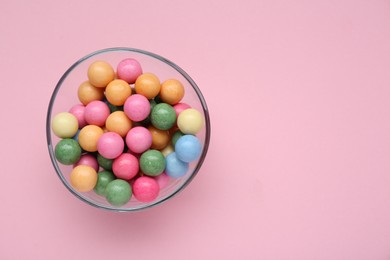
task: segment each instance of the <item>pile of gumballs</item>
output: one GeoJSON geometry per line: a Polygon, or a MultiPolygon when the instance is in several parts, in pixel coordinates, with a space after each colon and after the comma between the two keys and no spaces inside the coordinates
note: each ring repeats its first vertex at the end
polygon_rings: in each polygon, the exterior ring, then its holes
{"type": "Polygon", "coordinates": [[[136,59],[128,58],[119,62],[115,71],[111,64],[104,61],[96,61],[90,64],[86,75],[88,79],[79,86],[77,94],[80,104],[76,104],[67,112],[62,112],[55,115],[52,120],[51,125],[53,133],[60,139],[55,148],[55,156],[58,162],[64,165],[73,165],[69,178],[71,186],[78,192],[92,192],[105,197],[110,204],[116,206],[123,206],[133,198],[140,202],[151,202],[157,199],[161,189],[167,186],[170,181],[184,176],[189,170],[190,163],[195,162],[199,159],[202,151],[202,145],[196,134],[200,132],[204,125],[204,120],[202,114],[188,104],[181,102],[185,94],[185,89],[182,83],[176,79],[168,79],[161,83],[159,78],[154,73],[144,73],[140,64],[136,59]]]}

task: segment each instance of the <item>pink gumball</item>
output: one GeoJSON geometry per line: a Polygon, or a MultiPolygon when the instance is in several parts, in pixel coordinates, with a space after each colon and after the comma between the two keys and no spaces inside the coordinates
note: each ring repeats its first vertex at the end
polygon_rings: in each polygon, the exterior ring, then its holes
{"type": "Polygon", "coordinates": [[[97,171],[99,170],[99,166],[96,157],[90,154],[85,154],[81,156],[78,162],[73,165],[73,168],[79,165],[84,165],[89,166],[96,170],[97,171]]]}
{"type": "Polygon", "coordinates": [[[155,177],[155,179],[157,182],[160,188],[161,189],[166,188],[170,181],[171,181],[171,177],[169,176],[164,172],[163,173],[155,177]]]}
{"type": "Polygon", "coordinates": [[[127,133],[126,138],[126,142],[127,146],[131,152],[138,153],[142,153],[149,149],[151,147],[152,143],[152,135],[150,131],[146,128],[141,126],[138,126],[133,128],[127,133]]]}
{"type": "Polygon", "coordinates": [[[173,106],[173,107],[176,113],[176,117],[178,117],[181,112],[186,109],[187,109],[192,107],[185,103],[179,103],[173,106]]]}
{"type": "Polygon", "coordinates": [[[91,102],[86,106],[85,110],[85,114],[84,116],[87,123],[90,124],[100,126],[104,126],[107,118],[110,114],[110,110],[107,104],[102,101],[96,101],[96,100],[91,102]]]}
{"type": "Polygon", "coordinates": [[[112,168],[114,175],[118,178],[125,180],[129,180],[136,176],[139,170],[139,163],[137,159],[134,155],[127,153],[123,153],[118,157],[114,160],[112,168]]]}
{"type": "Polygon", "coordinates": [[[85,119],[85,106],[81,104],[76,104],[78,105],[75,105],[68,111],[75,116],[78,121],[79,129],[80,129],[87,125],[87,123],[85,119]]]}
{"type": "Polygon", "coordinates": [[[123,60],[118,64],[117,69],[117,74],[118,78],[123,80],[130,84],[136,83],[135,82],[138,77],[138,76],[142,74],[142,69],[140,64],[137,60],[129,58],[123,60]]]}
{"type": "Polygon", "coordinates": [[[144,176],[143,176],[136,179],[133,185],[133,193],[136,199],[141,202],[150,202],[156,199],[158,196],[160,188],[156,180],[150,177],[144,176]]]}
{"type": "Polygon", "coordinates": [[[98,150],[99,154],[108,159],[114,159],[118,157],[123,152],[124,148],[124,142],[121,136],[118,134],[114,132],[105,132],[99,139],[97,145],[98,150]]]}
{"type": "Polygon", "coordinates": [[[150,112],[150,104],[148,100],[145,96],[138,94],[134,94],[127,98],[124,105],[124,111],[125,113],[132,121],[139,122],[147,118],[150,112]]]}

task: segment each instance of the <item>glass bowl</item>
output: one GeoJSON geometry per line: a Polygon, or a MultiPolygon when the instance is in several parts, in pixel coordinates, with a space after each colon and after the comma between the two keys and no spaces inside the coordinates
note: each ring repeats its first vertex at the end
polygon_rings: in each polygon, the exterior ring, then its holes
{"type": "Polygon", "coordinates": [[[130,48],[110,48],[97,51],[85,56],[73,64],[63,75],[55,87],[49,103],[46,121],[46,131],[48,148],[51,160],[55,170],[58,176],[68,190],[78,198],[90,205],[98,208],[115,211],[124,212],[140,210],[152,207],[170,199],[186,187],[196,175],[200,169],[207,153],[210,139],[210,119],[206,102],[200,90],[196,84],[186,72],[174,63],[158,55],[142,50],[130,48]],[[73,105],[80,104],[77,94],[78,87],[83,82],[88,80],[87,75],[88,66],[95,61],[100,60],[108,62],[115,70],[118,63],[122,60],[127,58],[132,58],[137,60],[141,65],[144,73],[149,72],[154,74],[159,78],[161,82],[171,78],[179,80],[183,85],[185,89],[185,95],[181,102],[187,103],[193,108],[197,109],[204,116],[204,127],[197,135],[202,145],[202,150],[201,155],[197,161],[189,163],[189,170],[183,177],[175,179],[171,178],[167,186],[160,190],[158,197],[154,201],[146,203],[137,201],[133,195],[130,201],[125,205],[118,207],[112,205],[108,203],[105,197],[96,194],[93,190],[89,192],[78,192],[70,185],[70,173],[73,166],[66,166],[58,162],[55,156],[55,145],[61,140],[51,131],[51,123],[54,116],[59,113],[68,111],[73,105]]]}

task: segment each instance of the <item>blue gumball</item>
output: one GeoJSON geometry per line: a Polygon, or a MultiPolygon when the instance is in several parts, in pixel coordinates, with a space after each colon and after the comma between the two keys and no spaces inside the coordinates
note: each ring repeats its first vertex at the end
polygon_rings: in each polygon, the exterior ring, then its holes
{"type": "Polygon", "coordinates": [[[178,178],[184,176],[187,172],[189,168],[189,164],[178,159],[175,152],[173,152],[166,157],[166,166],[165,171],[167,175],[173,178],[178,178]]]}
{"type": "Polygon", "coordinates": [[[177,155],[178,159],[182,160],[181,161],[190,163],[196,160],[200,157],[202,149],[201,143],[197,137],[193,135],[184,135],[178,139],[175,145],[175,151],[177,155]]]}

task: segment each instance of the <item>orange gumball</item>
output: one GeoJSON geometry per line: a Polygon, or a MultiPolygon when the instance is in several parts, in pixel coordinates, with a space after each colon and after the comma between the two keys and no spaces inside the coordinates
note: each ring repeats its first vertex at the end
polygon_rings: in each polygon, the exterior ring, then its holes
{"type": "Polygon", "coordinates": [[[98,177],[97,172],[92,167],[85,165],[78,165],[71,171],[70,176],[70,182],[73,188],[78,191],[81,192],[87,192],[92,190],[96,185],[98,177]]]}
{"type": "Polygon", "coordinates": [[[104,96],[104,89],[94,87],[89,81],[85,81],[79,86],[78,91],[78,97],[80,101],[83,105],[86,105],[92,101],[98,100],[102,100],[104,96]]]}
{"type": "Polygon", "coordinates": [[[100,88],[105,88],[111,81],[115,79],[115,72],[114,70],[110,64],[104,61],[95,61],[89,66],[87,74],[90,82],[93,86],[100,88]]]}
{"type": "Polygon", "coordinates": [[[152,126],[149,126],[148,130],[151,132],[152,136],[152,144],[151,148],[154,149],[161,150],[165,148],[168,144],[170,140],[169,130],[161,130],[156,128],[152,126]]]}
{"type": "Polygon", "coordinates": [[[112,105],[119,106],[123,105],[128,97],[131,95],[132,91],[130,86],[126,81],[119,79],[117,79],[112,81],[106,86],[105,93],[107,99],[112,105]]]}
{"type": "Polygon", "coordinates": [[[148,99],[151,99],[155,97],[159,94],[161,87],[160,81],[157,76],[151,73],[145,73],[140,75],[137,79],[135,83],[135,89],[137,94],[140,94],[144,96],[148,99]]]}
{"type": "Polygon", "coordinates": [[[80,130],[78,137],[78,141],[82,149],[89,152],[96,152],[97,150],[97,146],[98,140],[103,134],[104,133],[102,128],[98,126],[94,125],[87,125],[80,130]]]}
{"type": "Polygon", "coordinates": [[[125,137],[132,126],[132,122],[131,121],[123,111],[116,111],[112,113],[111,113],[106,120],[105,126],[107,129],[109,131],[118,133],[121,137],[125,137]]]}
{"type": "Polygon", "coordinates": [[[184,97],[185,91],[184,87],[181,82],[175,79],[169,79],[162,83],[160,93],[160,97],[162,101],[171,105],[174,105],[178,103],[184,97]]]}

